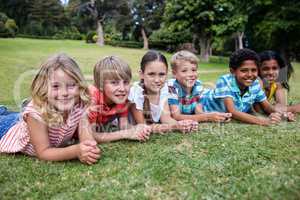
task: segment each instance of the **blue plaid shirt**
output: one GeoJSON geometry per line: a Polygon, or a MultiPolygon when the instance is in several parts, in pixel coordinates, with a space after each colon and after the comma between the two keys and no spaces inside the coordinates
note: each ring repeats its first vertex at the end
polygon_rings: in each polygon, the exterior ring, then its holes
{"type": "Polygon", "coordinates": [[[210,112],[214,111],[223,112],[227,112],[224,103],[224,98],[231,97],[234,103],[236,110],[243,112],[250,112],[253,104],[257,102],[262,102],[266,100],[266,96],[259,83],[259,80],[257,79],[249,86],[247,91],[241,97],[241,92],[239,88],[234,75],[230,74],[222,75],[218,80],[216,84],[216,88],[212,90],[207,91],[202,95],[201,100],[202,105],[205,112],[210,112]]]}
{"type": "Polygon", "coordinates": [[[176,79],[170,79],[168,82],[169,91],[170,95],[168,101],[169,105],[177,105],[179,108],[181,113],[184,114],[194,114],[197,104],[200,104],[200,97],[203,92],[204,89],[201,82],[198,79],[195,83],[195,84],[192,89],[191,95],[188,95],[184,89],[176,79]]]}

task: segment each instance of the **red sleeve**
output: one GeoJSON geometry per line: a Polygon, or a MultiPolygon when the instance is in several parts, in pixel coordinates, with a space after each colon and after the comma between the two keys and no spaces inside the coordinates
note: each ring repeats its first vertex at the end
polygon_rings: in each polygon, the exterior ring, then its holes
{"type": "Polygon", "coordinates": [[[89,89],[89,91],[91,99],[91,105],[89,109],[88,116],[90,124],[91,123],[96,123],[98,114],[97,108],[99,103],[99,94],[98,89],[94,86],[90,86],[89,89]]]}

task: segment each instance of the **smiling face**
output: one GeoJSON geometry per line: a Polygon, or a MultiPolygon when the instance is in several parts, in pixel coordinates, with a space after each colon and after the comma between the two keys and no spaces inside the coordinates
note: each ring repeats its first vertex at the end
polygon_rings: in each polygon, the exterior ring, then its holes
{"type": "Polygon", "coordinates": [[[271,83],[271,82],[275,82],[278,78],[279,76],[279,72],[280,68],[278,62],[274,59],[270,59],[272,60],[267,60],[262,62],[260,70],[260,75],[262,79],[266,80],[271,83]]]}
{"type": "Polygon", "coordinates": [[[71,110],[79,100],[79,86],[75,79],[74,79],[62,70],[62,69],[58,68],[50,75],[48,85],[48,100],[49,104],[53,106],[60,112],[67,112],[71,110]]]}
{"type": "Polygon", "coordinates": [[[145,87],[149,93],[153,93],[155,94],[159,93],[161,89],[164,85],[167,77],[167,67],[163,62],[157,61],[147,63],[143,72],[142,70],[140,73],[140,80],[141,78],[144,82],[145,87]]]}
{"type": "Polygon", "coordinates": [[[237,83],[240,89],[242,90],[251,85],[256,79],[258,75],[258,71],[256,63],[252,60],[245,60],[241,65],[241,66],[236,69],[231,68],[231,72],[236,78],[237,83]]]}
{"type": "Polygon", "coordinates": [[[104,81],[104,85],[103,90],[105,101],[108,105],[115,104],[121,104],[126,102],[129,93],[130,85],[130,81],[121,79],[117,80],[109,80],[109,79],[104,81]]]}
{"type": "Polygon", "coordinates": [[[197,79],[197,65],[187,61],[179,60],[181,61],[176,61],[178,62],[176,67],[173,70],[173,75],[181,85],[182,86],[187,90],[187,92],[191,90],[195,83],[197,79]]]}

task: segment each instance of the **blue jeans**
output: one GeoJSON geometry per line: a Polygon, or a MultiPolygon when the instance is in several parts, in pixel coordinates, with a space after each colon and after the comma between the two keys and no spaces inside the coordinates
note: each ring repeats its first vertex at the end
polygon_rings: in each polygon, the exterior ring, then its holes
{"type": "Polygon", "coordinates": [[[7,132],[7,131],[19,121],[20,113],[16,112],[14,112],[8,111],[6,107],[0,105],[0,140],[7,132]]]}

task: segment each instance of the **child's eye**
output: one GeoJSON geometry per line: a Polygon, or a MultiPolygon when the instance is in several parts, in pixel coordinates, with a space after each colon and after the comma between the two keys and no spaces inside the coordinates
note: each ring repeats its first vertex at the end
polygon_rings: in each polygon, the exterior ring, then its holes
{"type": "Polygon", "coordinates": [[[117,81],[113,80],[115,81],[110,81],[110,84],[114,85],[118,85],[119,83],[119,81],[117,81]]]}
{"type": "Polygon", "coordinates": [[[155,73],[151,72],[147,74],[152,77],[155,76],[155,73]]]}
{"type": "Polygon", "coordinates": [[[70,83],[72,84],[67,84],[67,87],[70,88],[74,88],[76,85],[76,83],[70,83]]]}
{"type": "Polygon", "coordinates": [[[124,85],[129,85],[130,83],[130,81],[126,80],[124,81],[124,85]]]}
{"type": "Polygon", "coordinates": [[[159,76],[162,77],[166,75],[166,73],[159,73],[159,76]]]}
{"type": "Polygon", "coordinates": [[[187,70],[182,70],[183,73],[187,72],[187,70]]]}
{"type": "Polygon", "coordinates": [[[57,84],[55,84],[50,86],[52,87],[50,88],[54,89],[58,89],[59,87],[59,85],[57,84]]]}

